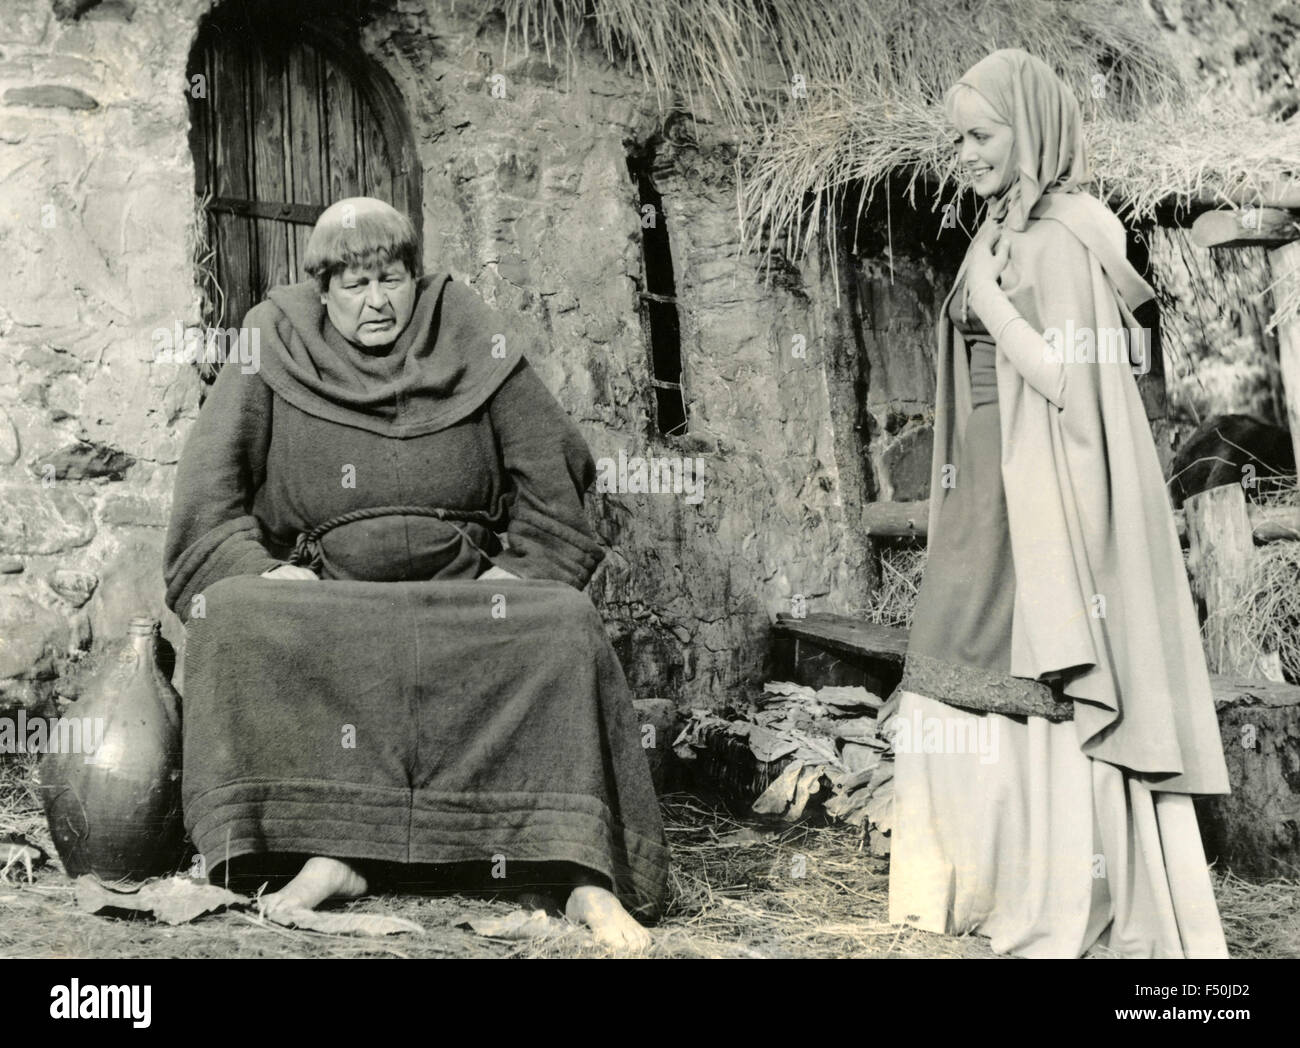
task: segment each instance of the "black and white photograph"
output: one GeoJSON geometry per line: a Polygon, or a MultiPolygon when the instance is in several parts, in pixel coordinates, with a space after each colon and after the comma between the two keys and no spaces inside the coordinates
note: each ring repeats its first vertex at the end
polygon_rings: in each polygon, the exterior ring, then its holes
{"type": "MultiPolygon", "coordinates": [[[[1238,1023],[1260,1002],[1232,963],[1300,958],[1300,4],[1263,0],[0,0],[0,959],[46,960],[32,1015],[148,1027],[152,960],[266,961],[471,960],[977,960],[937,977],[1053,993],[1077,969],[988,967],[1001,959],[1214,961],[1214,968],[1087,966],[1126,988],[1094,1001],[1111,1020],[1238,1023]]],[[[936,977],[887,963],[867,983],[936,977]]]]}

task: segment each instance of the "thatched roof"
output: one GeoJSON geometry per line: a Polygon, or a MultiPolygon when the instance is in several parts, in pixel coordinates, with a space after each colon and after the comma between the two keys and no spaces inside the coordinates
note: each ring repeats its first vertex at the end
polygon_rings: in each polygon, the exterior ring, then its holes
{"type": "Polygon", "coordinates": [[[823,234],[833,244],[837,229],[811,201],[834,205],[861,188],[864,201],[886,176],[901,174],[936,207],[960,194],[955,154],[940,102],[944,91],[973,63],[996,48],[1021,46],[1047,61],[1072,86],[1083,107],[1097,191],[1127,218],[1153,218],[1157,205],[1266,202],[1278,185],[1300,175],[1300,116],[1285,123],[1226,110],[1191,79],[1166,37],[1133,0],[656,0],[499,0],[511,43],[572,51],[585,30],[611,58],[639,71],[665,110],[679,106],[696,111],[704,101],[721,119],[742,130],[740,216],[746,247],[784,243],[787,255],[799,257],[823,234]],[[807,90],[802,98],[790,90],[797,74],[807,90]]]}

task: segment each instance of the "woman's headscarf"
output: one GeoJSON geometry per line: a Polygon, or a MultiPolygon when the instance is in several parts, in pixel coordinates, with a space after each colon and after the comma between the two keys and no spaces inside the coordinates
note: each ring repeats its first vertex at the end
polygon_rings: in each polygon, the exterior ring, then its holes
{"type": "Polygon", "coordinates": [[[995,51],[968,70],[947,94],[945,102],[950,116],[954,94],[963,86],[977,91],[1013,132],[1013,182],[990,206],[989,218],[1017,232],[1026,229],[1029,212],[1045,191],[1052,189],[1075,191],[1090,180],[1084,144],[1080,106],[1069,88],[1046,63],[1018,48],[995,51]]]}

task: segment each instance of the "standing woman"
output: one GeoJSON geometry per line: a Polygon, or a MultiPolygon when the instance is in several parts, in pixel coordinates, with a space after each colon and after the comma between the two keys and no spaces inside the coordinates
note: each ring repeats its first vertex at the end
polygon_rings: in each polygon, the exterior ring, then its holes
{"type": "Polygon", "coordinates": [[[1068,88],[1045,63],[1020,50],[999,50],[968,70],[945,98],[966,172],[989,206],[940,316],[927,571],[917,604],[895,726],[897,807],[890,882],[890,919],[940,933],[988,935],[994,952],[1034,956],[1080,956],[1097,942],[1127,956],[1227,956],[1191,796],[1228,792],[1227,774],[1196,619],[1162,475],[1133,373],[1139,358],[1133,313],[1153,292],[1125,260],[1123,228],[1106,206],[1082,189],[1088,180],[1079,106],[1068,88]]]}

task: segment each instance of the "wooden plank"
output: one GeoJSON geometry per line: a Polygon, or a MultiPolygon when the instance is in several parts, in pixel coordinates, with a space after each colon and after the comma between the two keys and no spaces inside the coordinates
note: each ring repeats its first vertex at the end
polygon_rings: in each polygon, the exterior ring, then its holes
{"type": "MultiPolygon", "coordinates": [[[[322,116],[325,106],[320,57],[315,50],[303,44],[295,44],[289,52],[286,82],[288,99],[291,182],[290,200],[297,205],[307,205],[323,210],[327,202],[324,191],[323,128],[322,116]]],[[[292,231],[295,247],[296,271],[294,280],[305,280],[308,276],[301,266],[311,229],[296,226],[292,231]]]]}
{"type": "MultiPolygon", "coordinates": [[[[253,175],[253,198],[257,201],[284,201],[289,199],[284,148],[284,54],[282,49],[265,43],[250,54],[251,143],[251,163],[253,175]]],[[[259,217],[254,222],[256,268],[253,287],[256,300],[261,301],[272,287],[287,283],[289,278],[288,230],[285,224],[275,218],[259,217]]]]}
{"type": "MultiPolygon", "coordinates": [[[[247,198],[249,194],[247,132],[246,67],[240,48],[220,37],[212,53],[213,75],[209,86],[214,96],[215,132],[214,161],[214,191],[220,197],[247,198]]],[[[253,244],[251,220],[239,215],[215,213],[218,279],[225,294],[225,311],[222,321],[225,326],[239,325],[252,305],[253,262],[251,252],[253,244]]]]}
{"type": "Polygon", "coordinates": [[[333,66],[353,86],[354,120],[358,145],[356,150],[357,178],[348,191],[352,193],[372,192],[411,216],[416,225],[417,239],[421,231],[422,167],[416,152],[409,118],[400,92],[387,73],[347,40],[340,39],[323,20],[314,20],[300,25],[304,39],[319,50],[327,66],[333,66]],[[385,142],[382,150],[370,149],[373,165],[381,155],[385,158],[381,175],[376,168],[368,179],[365,174],[366,139],[373,132],[385,142]]]}
{"type": "MultiPolygon", "coordinates": [[[[1278,342],[1279,364],[1290,432],[1297,460],[1300,464],[1300,320],[1294,318],[1278,326],[1278,342]]],[[[1270,268],[1275,279],[1285,286],[1294,286],[1300,279],[1300,243],[1292,242],[1269,253],[1270,268]]]]}
{"type": "MultiPolygon", "coordinates": [[[[189,144],[195,165],[195,188],[196,202],[204,199],[212,192],[214,135],[211,89],[210,48],[203,43],[193,49],[187,72],[187,92],[195,89],[193,77],[201,74],[203,96],[195,98],[191,93],[188,103],[190,118],[189,144]]],[[[215,256],[203,262],[202,284],[214,312],[222,309],[218,290],[213,285],[218,270],[215,256]]],[[[205,238],[209,251],[216,240],[215,219],[206,210],[196,217],[196,225],[202,222],[202,229],[196,229],[196,235],[205,238]]]]}
{"type": "Polygon", "coordinates": [[[902,664],[907,650],[907,630],[899,628],[877,625],[836,614],[819,612],[796,618],[786,613],[779,613],[774,628],[777,633],[811,643],[825,650],[902,664]]]}
{"type": "MultiPolygon", "coordinates": [[[[391,187],[392,198],[391,203],[396,209],[409,216],[418,229],[421,222],[421,217],[414,208],[410,195],[410,169],[412,159],[404,141],[394,141],[390,138],[388,142],[388,153],[390,160],[392,178],[391,187]]],[[[391,135],[397,135],[396,129],[385,129],[391,135]]]]}
{"type": "Polygon", "coordinates": [[[322,158],[325,165],[325,182],[328,202],[332,203],[344,198],[359,195],[360,187],[358,144],[355,122],[356,101],[353,86],[343,70],[334,63],[325,58],[324,69],[326,138],[322,158]]]}
{"type": "Polygon", "coordinates": [[[362,191],[364,195],[375,197],[392,205],[394,201],[393,182],[394,166],[389,157],[389,150],[382,125],[375,117],[374,111],[362,101],[359,94],[357,110],[359,138],[362,150],[362,191]]]}
{"type": "Polygon", "coordinates": [[[1194,243],[1203,248],[1276,245],[1300,239],[1300,224],[1295,215],[1287,211],[1273,208],[1244,208],[1232,210],[1217,210],[1202,214],[1192,223],[1191,236],[1194,243]]]}
{"type": "Polygon", "coordinates": [[[205,87],[210,82],[209,49],[205,46],[195,49],[188,67],[186,80],[190,120],[189,143],[195,166],[195,181],[196,195],[202,197],[208,189],[211,170],[212,128],[210,120],[212,100],[210,90],[203,97],[195,98],[192,93],[194,75],[202,75],[205,87]]]}

